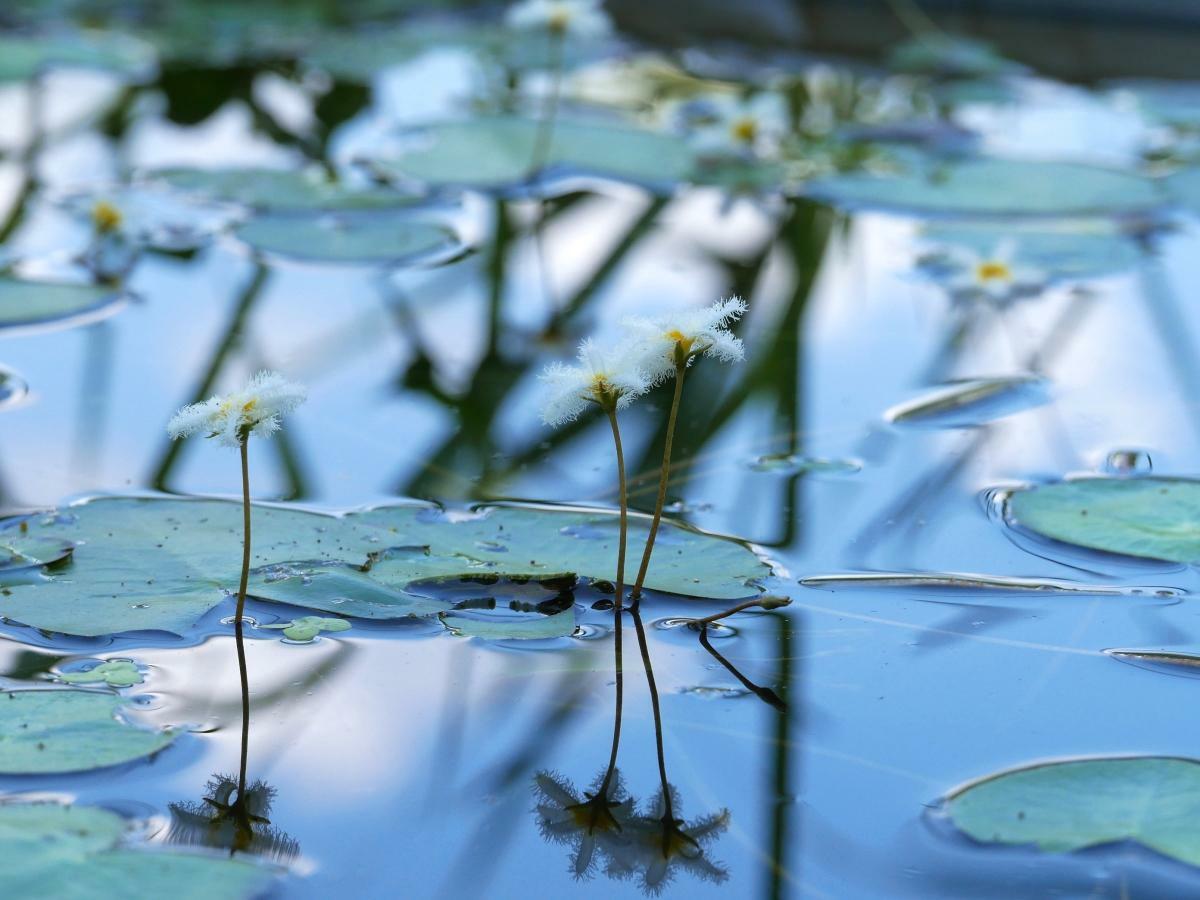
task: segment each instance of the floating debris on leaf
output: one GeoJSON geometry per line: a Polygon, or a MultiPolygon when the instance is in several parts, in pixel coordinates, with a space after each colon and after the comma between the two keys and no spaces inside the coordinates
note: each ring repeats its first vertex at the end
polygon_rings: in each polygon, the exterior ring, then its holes
{"type": "Polygon", "coordinates": [[[1049,400],[1045,379],[1035,376],[1006,376],[949,382],[934,391],[891,408],[884,415],[892,424],[946,428],[978,427],[998,418],[1044,404],[1049,400]]]}

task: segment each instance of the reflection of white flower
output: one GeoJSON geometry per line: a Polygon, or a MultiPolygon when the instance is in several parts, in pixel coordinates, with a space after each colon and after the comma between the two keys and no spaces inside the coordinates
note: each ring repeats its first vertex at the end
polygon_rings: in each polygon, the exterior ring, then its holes
{"type": "Polygon", "coordinates": [[[989,254],[982,254],[972,249],[960,246],[949,248],[935,256],[935,268],[943,273],[943,282],[949,291],[956,296],[968,298],[981,298],[1001,302],[1037,293],[1045,285],[1046,273],[1017,263],[1017,244],[1012,241],[1001,241],[989,254]]]}
{"type": "Polygon", "coordinates": [[[645,355],[644,367],[653,380],[660,381],[673,375],[679,365],[689,365],[698,355],[705,355],[724,362],[738,362],[745,358],[743,342],[729,331],[729,326],[746,311],[746,303],[738,297],[729,297],[702,309],[687,310],[652,319],[629,317],[623,323],[636,337],[645,355]]]}
{"type": "Polygon", "coordinates": [[[556,426],[575,419],[593,402],[606,410],[623,408],[649,389],[652,379],[645,369],[638,348],[628,345],[609,348],[599,348],[589,339],[579,344],[578,365],[568,366],[558,363],[549,364],[539,378],[548,386],[548,395],[543,406],[542,418],[547,425],[556,426]]]}
{"type": "Polygon", "coordinates": [[[621,847],[629,841],[623,834],[633,815],[633,801],[626,795],[618,773],[614,772],[602,796],[599,792],[604,785],[603,772],[590,791],[581,797],[566,780],[552,773],[542,771],[535,777],[535,790],[538,800],[536,810],[540,830],[544,837],[555,842],[574,846],[571,871],[580,879],[592,871],[597,851],[613,865],[614,855],[622,853],[621,847]]]}
{"type": "MultiPolygon", "coordinates": [[[[628,840],[612,850],[607,872],[611,877],[624,878],[640,875],[643,888],[652,895],[661,892],[669,882],[676,869],[681,869],[698,878],[718,883],[727,879],[728,871],[710,859],[703,848],[728,828],[729,814],[727,810],[689,822],[671,818],[667,814],[663,795],[660,791],[651,802],[646,813],[633,818],[628,825],[628,840]]],[[[678,799],[673,789],[673,806],[678,806],[678,799]]]]}
{"type": "Polygon", "coordinates": [[[691,126],[693,142],[700,154],[714,156],[747,156],[762,157],[775,155],[783,138],[790,130],[789,112],[784,96],[767,90],[746,99],[718,95],[704,100],[690,102],[681,109],[685,126],[691,126]]]}
{"type": "Polygon", "coordinates": [[[612,23],[599,0],[522,0],[509,8],[505,20],[511,28],[526,30],[544,30],[553,34],[585,39],[606,37],[613,29],[612,23]]]}
{"type": "Polygon", "coordinates": [[[290,382],[277,373],[264,371],[254,376],[243,390],[222,396],[215,396],[206,401],[183,407],[170,421],[167,429],[170,436],[175,439],[203,431],[223,444],[235,447],[240,446],[251,434],[265,437],[279,430],[281,417],[291,412],[305,400],[306,392],[303,386],[290,382]]]}

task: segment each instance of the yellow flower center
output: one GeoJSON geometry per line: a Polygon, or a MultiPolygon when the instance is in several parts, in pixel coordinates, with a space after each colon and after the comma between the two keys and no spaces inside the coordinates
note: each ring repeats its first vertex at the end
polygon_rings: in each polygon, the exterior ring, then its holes
{"type": "Polygon", "coordinates": [[[107,233],[117,230],[122,224],[122,215],[119,209],[107,201],[101,199],[93,206],[91,214],[93,225],[98,232],[107,233]]]}
{"type": "Polygon", "coordinates": [[[1007,281],[1012,279],[1012,271],[1008,265],[1000,261],[988,260],[980,263],[976,269],[976,275],[978,280],[982,282],[1001,281],[1007,281]]]}
{"type": "Polygon", "coordinates": [[[756,120],[750,117],[742,117],[735,120],[730,127],[730,133],[734,140],[747,144],[751,144],[756,140],[758,132],[758,126],[756,120]]]}
{"type": "Polygon", "coordinates": [[[677,329],[673,329],[665,333],[665,337],[676,345],[677,350],[685,356],[690,355],[695,341],[695,337],[686,335],[677,329]]]}
{"type": "Polygon", "coordinates": [[[570,11],[565,6],[557,5],[550,10],[546,22],[547,29],[552,32],[560,34],[566,32],[569,28],[571,17],[570,11]]]}

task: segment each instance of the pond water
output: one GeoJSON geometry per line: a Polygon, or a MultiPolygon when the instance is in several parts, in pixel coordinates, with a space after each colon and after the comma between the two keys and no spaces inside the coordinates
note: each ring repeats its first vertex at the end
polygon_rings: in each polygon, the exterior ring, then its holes
{"type": "MultiPolygon", "coordinates": [[[[1053,760],[1195,756],[1200,726],[1190,719],[1200,628],[1189,594],[1200,586],[1187,554],[1143,552],[1014,523],[1010,493],[1083,475],[1127,482],[1187,475],[1200,459],[1200,314],[1186,299],[1200,267],[1189,169],[1200,108],[1156,85],[1073,87],[987,60],[968,78],[947,79],[937,60],[907,67],[741,51],[660,53],[631,43],[598,49],[482,42],[477,18],[360,32],[294,16],[295,35],[264,15],[261,32],[229,13],[191,43],[119,14],[72,57],[45,23],[2,39],[47,49],[26,71],[0,69],[2,260],[19,285],[0,302],[0,498],[7,513],[49,530],[44,512],[99,495],[239,497],[237,454],[207,441],[171,442],[164,427],[174,411],[270,367],[308,386],[309,398],[275,437],[248,446],[254,498],[334,514],[413,498],[440,504],[400,547],[424,546],[421,527],[476,520],[473,503],[514,501],[613,510],[618,498],[610,431],[600,415],[553,430],[541,424],[539,372],[589,335],[618,338],[621,320],[745,297],[745,363],[696,362],[682,399],[666,513],[672,520],[747,543],[772,569],[734,594],[648,590],[637,614],[624,613],[619,777],[637,804],[618,837],[602,835],[584,878],[575,871],[586,830],[561,809],[603,776],[612,748],[615,695],[613,587],[603,579],[454,578],[407,585],[442,615],[347,615],[348,629],[297,642],[266,626],[338,608],[248,600],[249,777],[274,791],[248,845],[213,817],[238,780],[242,701],[233,623],[240,535],[184,530],[184,542],[229,550],[206,606],[186,628],[58,630],[0,603],[0,673],[17,692],[108,660],[134,660],[141,682],[89,688],[126,697],[125,721],[181,731],[162,751],[112,767],[0,774],[5,803],[45,800],[111,809],[130,821],[126,847],[256,860],[276,897],[1063,897],[1188,896],[1200,890],[1194,826],[1165,844],[1116,815],[1082,813],[1100,837],[994,841],[957,821],[945,798],[987,777],[1053,760]],[[693,159],[683,106],[739,90],[790,97],[791,132],[693,159]],[[317,201],[256,171],[229,189],[190,171],[253,167],[293,172],[316,160],[340,181],[392,199],[317,201]],[[677,816],[707,836],[663,861],[656,830],[660,749],[677,816]],[[785,608],[743,610],[703,630],[690,623],[762,591],[791,600],[785,608]],[[88,302],[55,308],[40,282],[102,285],[88,302]],[[638,147],[612,135],[633,127],[666,142],[638,147]],[[122,216],[115,231],[95,224],[100,200],[122,216]],[[99,42],[104,33],[138,42],[115,49],[99,42]],[[470,122],[457,137],[426,125],[470,122]],[[659,694],[651,697],[638,632],[659,694]],[[1007,161],[971,174],[978,158],[1007,161]]],[[[653,510],[671,388],[662,385],[621,414],[632,508],[653,510]]],[[[88,542],[66,569],[22,569],[11,597],[35,596],[55,578],[89,599],[88,542]]],[[[157,579],[165,532],[132,519],[125,577],[157,579]]],[[[557,532],[611,550],[616,526],[604,515],[557,532]]],[[[710,576],[683,530],[665,530],[657,546],[710,576]]],[[[1194,543],[1195,517],[1129,527],[1194,543]]],[[[467,553],[489,567],[509,549],[500,532],[467,553]]]]}

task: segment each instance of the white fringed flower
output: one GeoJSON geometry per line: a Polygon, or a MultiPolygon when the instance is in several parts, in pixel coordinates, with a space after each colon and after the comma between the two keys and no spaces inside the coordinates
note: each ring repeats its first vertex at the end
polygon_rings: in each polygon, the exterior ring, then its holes
{"type": "Polygon", "coordinates": [[[225,445],[238,448],[250,435],[266,437],[280,429],[281,417],[291,412],[306,399],[306,391],[303,386],[288,381],[276,372],[263,371],[256,374],[242,390],[222,396],[215,396],[206,401],[186,406],[173,416],[166,429],[173,440],[204,431],[209,438],[215,438],[225,445]]]}
{"type": "Polygon", "coordinates": [[[557,426],[576,419],[592,402],[606,409],[622,409],[649,389],[653,380],[644,367],[641,350],[629,344],[611,348],[601,348],[588,338],[579,345],[578,365],[570,366],[551,362],[539,377],[548,386],[548,395],[543,406],[542,417],[546,425],[557,426]]]}
{"type": "Polygon", "coordinates": [[[557,35],[586,39],[606,38],[613,30],[612,21],[598,0],[523,0],[510,7],[506,15],[506,23],[512,28],[524,30],[544,30],[557,35]]]}
{"type": "Polygon", "coordinates": [[[777,154],[781,141],[791,128],[787,102],[782,95],[771,91],[764,91],[745,99],[719,95],[707,100],[688,104],[686,118],[692,127],[692,141],[701,155],[765,157],[777,154]]]}
{"type": "Polygon", "coordinates": [[[725,362],[733,363],[744,360],[743,342],[729,331],[729,326],[745,312],[748,305],[739,297],[729,297],[702,309],[688,310],[653,319],[629,317],[622,323],[635,337],[635,344],[642,357],[642,366],[655,384],[673,376],[679,366],[687,366],[698,356],[703,355],[725,362]]]}
{"type": "Polygon", "coordinates": [[[987,255],[966,247],[955,247],[946,251],[939,264],[946,270],[945,286],[954,296],[988,299],[998,303],[1037,293],[1045,285],[1046,274],[1017,262],[1017,244],[1013,241],[1002,241],[987,255]]]}

